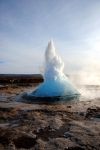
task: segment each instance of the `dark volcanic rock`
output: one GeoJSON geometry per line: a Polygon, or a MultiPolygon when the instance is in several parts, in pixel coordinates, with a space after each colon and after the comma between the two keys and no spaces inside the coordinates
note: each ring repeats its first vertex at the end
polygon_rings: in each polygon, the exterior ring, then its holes
{"type": "Polygon", "coordinates": [[[99,118],[100,120],[100,107],[90,107],[92,108],[88,108],[86,114],[86,116],[84,117],[89,118],[93,118],[91,117],[95,118],[99,118]]]}
{"type": "Polygon", "coordinates": [[[14,143],[17,148],[27,148],[28,149],[34,147],[34,146],[36,143],[36,139],[33,138],[29,136],[24,135],[16,139],[14,139],[14,143]]]}
{"type": "Polygon", "coordinates": [[[9,140],[8,137],[4,136],[0,136],[0,143],[4,145],[8,145],[9,144],[9,140]]]}

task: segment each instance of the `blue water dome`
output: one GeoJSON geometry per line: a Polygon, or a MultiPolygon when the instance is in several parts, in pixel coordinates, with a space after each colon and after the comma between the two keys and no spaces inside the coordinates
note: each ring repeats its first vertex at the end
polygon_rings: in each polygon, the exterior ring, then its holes
{"type": "Polygon", "coordinates": [[[45,52],[45,70],[43,75],[44,79],[44,82],[37,87],[32,93],[27,94],[26,98],[27,97],[30,100],[41,100],[50,101],[63,100],[69,100],[75,98],[76,98],[80,95],[79,93],[69,80],[67,76],[65,75],[63,71],[64,67],[64,63],[60,57],[60,56],[57,55],[56,52],[53,41],[50,41],[48,44],[48,45],[45,52]]]}

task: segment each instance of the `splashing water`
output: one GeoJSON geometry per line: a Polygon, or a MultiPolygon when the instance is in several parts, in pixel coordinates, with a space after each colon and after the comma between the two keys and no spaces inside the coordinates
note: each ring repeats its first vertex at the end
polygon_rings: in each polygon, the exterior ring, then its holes
{"type": "Polygon", "coordinates": [[[36,90],[29,94],[30,96],[37,97],[46,97],[63,96],[74,97],[75,95],[79,95],[78,91],[75,89],[69,81],[65,74],[63,72],[64,64],[60,57],[60,56],[57,55],[55,49],[53,42],[54,41],[50,41],[48,44],[47,49],[46,47],[45,58],[45,66],[44,81],[36,90]]]}
{"type": "Polygon", "coordinates": [[[64,64],[59,56],[56,54],[55,49],[53,42],[54,41],[50,41],[48,44],[45,54],[45,72],[44,76],[45,80],[55,80],[59,79],[59,78],[64,76],[63,70],[64,66],[64,64]]]}

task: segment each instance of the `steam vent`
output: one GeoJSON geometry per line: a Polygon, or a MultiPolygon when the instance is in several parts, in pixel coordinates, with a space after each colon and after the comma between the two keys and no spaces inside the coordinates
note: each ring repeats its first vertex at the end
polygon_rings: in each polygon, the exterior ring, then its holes
{"type": "Polygon", "coordinates": [[[57,55],[55,49],[53,42],[54,41],[50,41],[48,44],[48,45],[45,52],[45,71],[43,77],[44,75],[44,82],[39,86],[31,93],[25,93],[23,96],[23,98],[27,100],[27,102],[41,102],[39,103],[46,102],[52,102],[63,101],[67,101],[75,99],[78,99],[79,95],[80,95],[76,89],[73,86],[70,82],[66,75],[63,73],[64,65],[63,61],[61,60],[60,56],[57,55]]]}

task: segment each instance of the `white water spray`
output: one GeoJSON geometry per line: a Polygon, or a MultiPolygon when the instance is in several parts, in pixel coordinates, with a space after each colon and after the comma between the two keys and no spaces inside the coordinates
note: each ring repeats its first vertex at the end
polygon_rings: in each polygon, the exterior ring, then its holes
{"type": "Polygon", "coordinates": [[[64,76],[63,70],[64,66],[64,64],[61,59],[60,56],[57,55],[55,49],[53,42],[54,41],[50,41],[48,44],[47,49],[46,47],[45,58],[45,72],[44,76],[45,80],[55,80],[59,79],[59,78],[64,76]]]}
{"type": "Polygon", "coordinates": [[[60,56],[57,55],[55,49],[53,42],[54,41],[50,41],[48,44],[47,49],[46,47],[45,58],[45,66],[44,81],[36,90],[31,93],[31,96],[40,97],[48,97],[61,96],[59,97],[64,96],[70,96],[74,97],[72,96],[79,94],[77,90],[71,85],[73,84],[71,84],[66,76],[63,71],[64,65],[63,61],[61,60],[60,56]]]}

